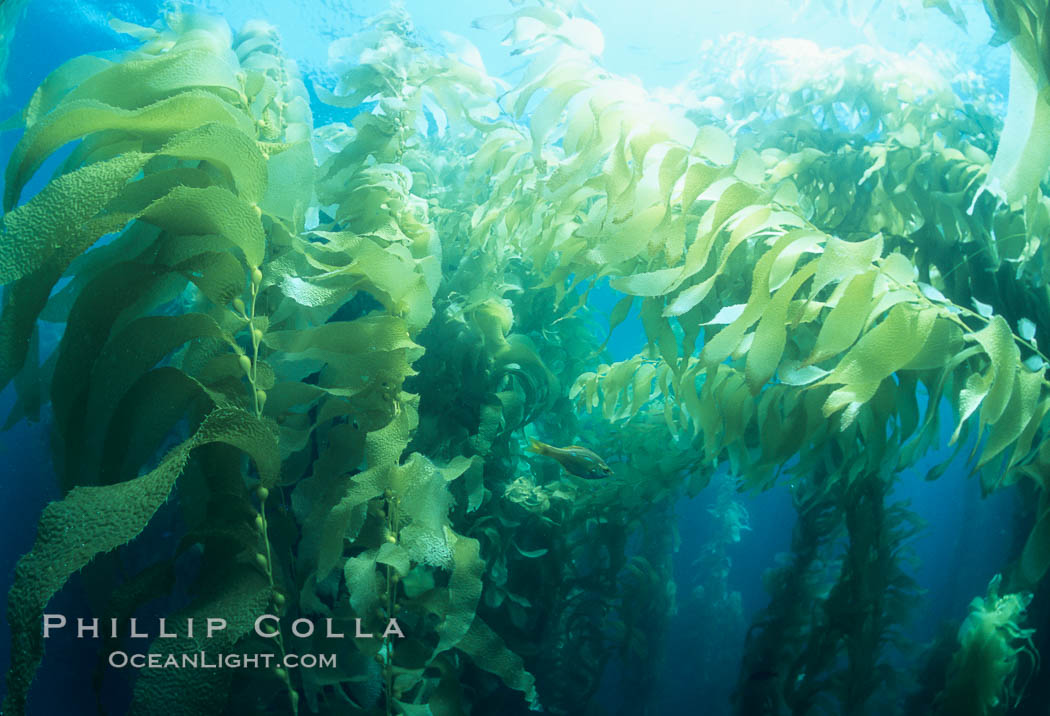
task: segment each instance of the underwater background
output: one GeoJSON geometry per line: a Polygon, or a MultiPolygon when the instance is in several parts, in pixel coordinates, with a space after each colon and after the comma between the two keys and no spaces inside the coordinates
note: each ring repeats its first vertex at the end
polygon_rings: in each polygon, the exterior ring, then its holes
{"type": "Polygon", "coordinates": [[[6,167],[0,257],[0,420],[0,564],[8,597],[0,649],[5,713],[212,714],[1050,714],[1050,683],[1040,665],[1050,631],[1050,382],[1047,378],[1050,124],[1050,8],[1039,0],[712,3],[597,1],[92,3],[3,0],[0,21],[6,61],[0,154],[6,167]],[[338,654],[337,668],[114,669],[105,658],[117,652],[338,654]],[[395,616],[406,637],[336,641],[291,633],[296,618],[379,632],[395,616]],[[42,614],[119,621],[118,636],[77,640],[70,628],[42,640],[42,614]],[[179,639],[130,638],[129,618],[151,625],[166,616],[179,639]],[[218,639],[186,634],[187,618],[228,620],[218,639]],[[280,637],[266,639],[252,628],[260,614],[281,616],[280,637]]]}

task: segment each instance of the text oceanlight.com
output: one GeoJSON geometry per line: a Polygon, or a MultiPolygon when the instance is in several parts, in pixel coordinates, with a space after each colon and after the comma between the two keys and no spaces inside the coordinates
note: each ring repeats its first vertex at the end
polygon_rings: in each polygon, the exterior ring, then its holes
{"type": "Polygon", "coordinates": [[[108,662],[111,667],[118,669],[130,667],[138,669],[172,669],[187,668],[191,669],[250,668],[269,668],[279,666],[289,669],[300,668],[337,668],[337,654],[287,654],[280,658],[274,653],[253,654],[243,653],[215,654],[202,651],[182,654],[137,653],[131,654],[121,651],[115,651],[109,655],[108,662]]]}

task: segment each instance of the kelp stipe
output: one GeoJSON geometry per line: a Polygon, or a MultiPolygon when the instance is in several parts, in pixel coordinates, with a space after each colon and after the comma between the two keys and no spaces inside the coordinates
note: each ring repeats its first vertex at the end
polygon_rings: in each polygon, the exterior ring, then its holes
{"type": "MultiPolygon", "coordinates": [[[[9,599],[15,654],[5,708],[19,713],[40,652],[39,612],[68,575],[98,555],[125,544],[142,530],[187,467],[223,474],[200,495],[227,495],[221,510],[209,509],[174,555],[148,568],[110,596],[114,603],[157,596],[146,575],[164,572],[176,555],[198,542],[208,568],[200,574],[201,604],[230,618],[232,641],[248,630],[255,616],[280,599],[267,558],[269,541],[255,530],[246,486],[232,488],[228,479],[242,473],[235,454],[211,447],[220,442],[252,455],[261,496],[277,484],[280,464],[276,424],[261,414],[267,385],[258,351],[262,319],[255,311],[272,225],[281,219],[267,212],[267,188],[291,190],[267,159],[295,146],[266,144],[259,139],[282,140],[296,133],[296,122],[272,119],[294,92],[294,70],[276,55],[265,72],[250,68],[261,52],[242,52],[243,66],[235,53],[251,35],[250,29],[235,42],[224,23],[176,13],[162,30],[121,26],[147,42],[118,62],[74,61],[60,68],[38,91],[24,113],[26,130],[8,168],[7,208],[16,202],[22,183],[49,152],[69,139],[83,138],[54,180],[32,199],[4,216],[4,247],[9,249],[60,220],[77,231],[8,263],[18,275],[7,288],[3,319],[8,372],[19,367],[25,332],[42,308],[44,317],[67,325],[54,359],[55,458],[68,496],[46,509],[33,551],[23,559],[9,599]],[[156,464],[155,450],[186,419],[191,436],[156,464]],[[67,269],[73,280],[44,306],[50,288],[67,269]],[[103,234],[125,228],[113,242],[84,252],[103,234]],[[281,79],[281,91],[262,98],[256,89],[281,79]],[[69,201],[74,191],[92,199],[69,201]],[[158,465],[141,478],[134,475],[153,464],[158,465]],[[39,560],[54,562],[49,572],[39,560]]],[[[141,678],[135,708],[141,712],[167,708],[162,697],[182,689],[171,674],[141,678]]],[[[225,700],[224,677],[203,675],[182,708],[204,714],[225,700]]]]}
{"type": "MultiPolygon", "coordinates": [[[[24,113],[25,129],[8,165],[3,226],[5,298],[2,318],[4,384],[23,367],[28,339],[38,314],[67,325],[56,353],[50,390],[54,407],[56,464],[67,496],[46,508],[33,550],[20,561],[8,600],[14,650],[4,710],[20,714],[43,647],[40,631],[41,611],[70,575],[137,536],[164,502],[193,455],[224,454],[218,443],[251,456],[260,488],[275,486],[281,468],[276,426],[252,404],[256,388],[245,386],[238,356],[245,353],[239,341],[249,330],[234,309],[267,258],[267,233],[259,205],[269,177],[243,81],[251,74],[242,72],[223,22],[195,24],[189,16],[173,15],[165,31],[141,31],[154,41],[117,62],[66,63],[38,91],[24,113]],[[25,181],[57,147],[76,138],[82,140],[48,186],[16,208],[25,181]],[[211,348],[212,373],[188,369],[188,357],[205,343],[211,348]],[[184,440],[158,462],[154,454],[170,431],[182,422],[184,440]],[[49,300],[52,288],[64,274],[73,279],[49,300]],[[120,233],[110,244],[90,249],[102,235],[120,233]],[[140,440],[133,444],[125,437],[130,424],[140,440]]],[[[240,636],[275,597],[272,581],[242,560],[230,560],[225,571],[211,575],[206,588],[240,636]]],[[[206,713],[221,693],[222,676],[203,676],[184,711],[206,713]]],[[[220,542],[233,540],[225,525],[209,536],[207,521],[195,526],[204,547],[206,561],[212,558],[220,542]]],[[[263,546],[254,530],[244,528],[235,534],[253,555],[263,546]]],[[[171,693],[170,675],[155,675],[146,691],[171,693]]],[[[138,699],[139,711],[165,707],[138,699]]],[[[244,486],[238,498],[251,514],[244,486]]]]}

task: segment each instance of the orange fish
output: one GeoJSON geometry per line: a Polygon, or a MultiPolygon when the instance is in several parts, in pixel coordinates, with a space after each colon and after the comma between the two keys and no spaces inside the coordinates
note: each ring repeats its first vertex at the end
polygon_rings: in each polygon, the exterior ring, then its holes
{"type": "Polygon", "coordinates": [[[566,471],[578,477],[589,479],[598,479],[612,475],[612,470],[602,458],[588,448],[573,445],[562,448],[557,448],[534,439],[530,439],[529,450],[534,453],[552,458],[561,464],[566,471]]]}

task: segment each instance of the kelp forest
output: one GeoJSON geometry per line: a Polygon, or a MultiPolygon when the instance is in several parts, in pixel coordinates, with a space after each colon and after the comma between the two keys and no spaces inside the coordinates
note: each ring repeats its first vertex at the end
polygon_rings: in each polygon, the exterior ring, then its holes
{"type": "MultiPolygon", "coordinates": [[[[7,425],[46,420],[57,498],[42,511],[33,548],[18,561],[7,602],[12,654],[2,713],[31,715],[49,602],[70,580],[79,580],[91,615],[119,626],[99,639],[91,713],[154,716],[277,714],[448,716],[456,714],[652,714],[672,615],[689,605],[712,629],[698,638],[694,678],[703,683],[722,620],[742,619],[725,552],[748,526],[740,499],[769,490],[789,491],[794,511],[790,548],[764,575],[769,600],[741,630],[731,714],[1044,715],[1050,687],[1038,655],[1050,652],[1050,325],[1050,8],[1038,0],[983,0],[995,36],[1010,52],[1008,96],[945,53],[823,48],[806,41],[730,35],[703,48],[676,95],[651,90],[602,66],[604,37],[587,9],[569,0],[520,0],[462,30],[496,35],[521,65],[511,76],[490,76],[477,49],[461,36],[424,37],[398,4],[328,47],[333,84],[307,86],[275,27],[260,19],[236,28],[202,10],[170,8],[152,27],[111,19],[129,49],[74,57],[52,71],[4,128],[18,137],[5,166],[1,244],[0,382],[18,395],[7,425]],[[910,543],[925,527],[896,485],[968,478],[972,492],[1013,491],[1012,556],[982,593],[956,595],[960,620],[929,644],[907,638],[922,591],[913,574],[910,543]],[[127,620],[136,615],[164,616],[176,635],[140,643],[160,660],[201,652],[337,653],[338,665],[314,669],[107,669],[105,654],[130,647],[127,620]],[[672,568],[681,502],[713,496],[718,535],[698,558],[692,583],[677,585],[672,568]],[[591,450],[611,474],[590,480],[536,450],[534,440],[591,450]],[[613,359],[608,344],[635,329],[634,357],[613,359]],[[227,627],[213,636],[188,627],[218,617],[227,627]],[[608,312],[593,307],[597,294],[614,296],[608,312]],[[950,456],[930,467],[923,459],[944,447],[950,456]]],[[[961,23],[960,11],[948,0],[924,3],[961,23]]]]}

